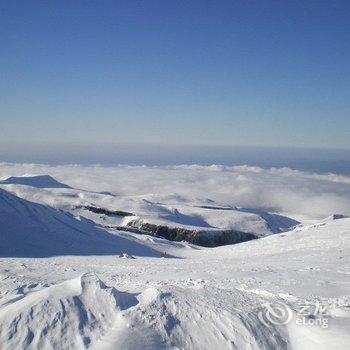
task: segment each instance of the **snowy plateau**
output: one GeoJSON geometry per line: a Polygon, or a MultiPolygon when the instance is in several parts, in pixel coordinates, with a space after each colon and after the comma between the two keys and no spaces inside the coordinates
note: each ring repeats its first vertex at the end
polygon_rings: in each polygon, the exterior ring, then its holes
{"type": "Polygon", "coordinates": [[[172,166],[101,166],[21,164],[0,163],[0,349],[290,349],[317,349],[350,350],[350,177],[333,174],[316,174],[284,168],[265,169],[247,166],[194,165],[172,166]]]}

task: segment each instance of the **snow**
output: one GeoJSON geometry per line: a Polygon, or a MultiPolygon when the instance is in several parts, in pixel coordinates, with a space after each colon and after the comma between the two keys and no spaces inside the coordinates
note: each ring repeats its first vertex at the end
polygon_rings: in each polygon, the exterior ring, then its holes
{"type": "Polygon", "coordinates": [[[135,304],[137,298],[127,293],[122,293],[106,286],[93,274],[84,274],[74,279],[24,294],[14,302],[8,303],[2,307],[0,319],[2,325],[10,325],[7,332],[1,332],[3,348],[15,348],[19,346],[23,348],[43,349],[48,348],[54,349],[67,347],[74,348],[81,348],[88,345],[95,340],[101,330],[112,325],[116,314],[120,311],[135,304]]]}
{"type": "Polygon", "coordinates": [[[31,186],[39,188],[70,188],[69,186],[64,184],[57,181],[52,177],[48,175],[31,175],[25,174],[22,176],[12,176],[4,180],[0,181],[0,184],[18,184],[31,186]]]}
{"type": "Polygon", "coordinates": [[[159,256],[158,252],[137,243],[133,243],[126,239],[111,234],[97,227],[86,219],[77,220],[71,215],[40,204],[34,203],[20,198],[0,189],[0,225],[1,229],[0,256],[15,257],[43,257],[57,255],[99,255],[128,253],[138,255],[159,256]]]}
{"type": "MultiPolygon", "coordinates": [[[[235,207],[203,197],[194,198],[175,195],[115,195],[72,188],[51,188],[40,186],[24,185],[25,181],[17,177],[17,181],[0,183],[1,188],[27,200],[50,206],[69,212],[75,216],[80,216],[93,221],[104,227],[130,227],[143,228],[148,224],[164,227],[183,229],[199,233],[195,242],[206,241],[207,236],[210,242],[212,237],[221,231],[231,231],[230,235],[236,235],[239,240],[243,239],[245,232],[247,237],[260,237],[285,231],[300,223],[288,217],[268,212],[262,209],[235,207]]],[[[52,178],[52,183],[57,181],[52,178]]]]}
{"type": "MultiPolygon", "coordinates": [[[[297,214],[305,217],[310,224],[301,224],[284,233],[295,222],[279,212],[268,211],[265,207],[241,207],[211,192],[189,189],[187,193],[179,190],[177,182],[171,191],[159,193],[117,193],[117,187],[93,186],[89,188],[78,184],[79,177],[90,176],[90,180],[96,175],[95,170],[88,167],[75,167],[75,181],[66,180],[67,168],[51,168],[50,177],[56,171],[58,180],[68,184],[73,188],[43,188],[26,184],[2,184],[0,191],[0,349],[81,349],[267,349],[350,349],[350,219],[344,216],[350,211],[327,210],[322,206],[325,216],[319,221],[302,210],[297,214]],[[192,227],[238,227],[261,232],[262,238],[238,244],[213,248],[203,248],[183,242],[171,242],[160,238],[105,228],[102,225],[126,225],[128,221],[136,218],[147,221],[192,227]],[[286,323],[266,323],[266,305],[281,305],[290,311],[291,319],[286,323]],[[88,204],[135,214],[123,217],[103,215],[87,211],[80,207],[88,204]],[[301,319],[300,309],[306,305],[314,307],[319,304],[324,314],[301,319]],[[313,324],[318,320],[327,320],[327,327],[313,324]],[[299,325],[300,319],[310,324],[299,325]]],[[[238,171],[262,175],[269,181],[276,180],[275,174],[291,177],[291,182],[304,182],[306,178],[338,190],[350,186],[341,179],[325,179],[323,175],[297,174],[278,169],[265,171],[257,167],[254,171],[244,168],[238,171]]],[[[204,176],[205,170],[187,167],[182,181],[188,184],[188,177],[204,176]]],[[[229,176],[229,170],[216,167],[205,171],[229,176]]],[[[18,165],[13,175],[20,177],[19,170],[28,173],[28,165],[18,165]]],[[[152,169],[161,172],[169,179],[169,173],[182,169],[152,169]]],[[[103,168],[107,178],[116,173],[112,169],[103,168]]],[[[343,198],[334,191],[333,198],[343,198]]],[[[7,172],[14,166],[5,165],[7,172]]],[[[322,203],[322,198],[312,202],[322,203]]]]}
{"type": "Polygon", "coordinates": [[[182,248],[183,259],[155,259],[145,257],[134,259],[120,259],[116,256],[56,257],[41,259],[1,259],[2,293],[0,310],[2,328],[1,349],[12,349],[15,343],[25,347],[29,340],[31,348],[84,347],[99,349],[175,348],[211,349],[216,348],[259,349],[306,348],[317,348],[320,341],[327,350],[337,338],[338,349],[347,349],[350,343],[348,328],[350,324],[349,298],[350,248],[350,219],[341,219],[322,226],[314,226],[232,246],[197,250],[182,248]],[[258,315],[263,303],[282,301],[295,310],[300,303],[307,302],[311,303],[317,300],[332,307],[329,330],[318,327],[300,327],[292,323],[285,326],[267,327],[260,322],[258,315]],[[89,287],[83,290],[81,286],[87,277],[89,287]]]}

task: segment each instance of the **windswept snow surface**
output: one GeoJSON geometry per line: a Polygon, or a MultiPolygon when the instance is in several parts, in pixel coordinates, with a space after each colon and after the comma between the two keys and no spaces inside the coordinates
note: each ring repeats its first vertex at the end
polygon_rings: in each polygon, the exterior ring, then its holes
{"type": "Polygon", "coordinates": [[[70,166],[56,167],[33,165],[3,165],[0,169],[2,177],[19,176],[28,173],[48,174],[58,181],[69,184],[70,188],[45,188],[28,184],[9,183],[0,185],[0,349],[202,349],[332,349],[348,350],[350,346],[350,225],[348,198],[350,182],[342,177],[302,173],[284,169],[183,167],[160,168],[124,167],[111,168],[70,166]],[[129,224],[130,220],[215,229],[228,227],[253,230],[263,238],[234,245],[211,248],[204,248],[181,242],[172,242],[156,237],[121,231],[115,227],[129,224]],[[292,201],[305,198],[299,208],[294,204],[283,204],[275,210],[268,210],[268,198],[274,207],[281,199],[274,202],[273,196],[286,185],[292,201]],[[298,217],[305,218],[304,225],[298,225],[290,231],[278,233],[295,224],[288,208],[298,217]],[[265,199],[244,201],[244,192],[249,197],[258,188],[265,199]],[[103,214],[83,209],[90,205],[107,210],[103,214]],[[240,181],[254,190],[243,190],[240,181]],[[154,176],[160,182],[158,191],[153,180],[154,176]]]}
{"type": "Polygon", "coordinates": [[[138,257],[134,259],[125,259],[115,256],[56,257],[41,259],[0,259],[1,288],[0,309],[0,349],[58,349],[62,348],[121,349],[294,349],[348,349],[350,345],[350,230],[350,219],[340,219],[325,224],[315,225],[241,244],[209,249],[193,249],[184,245],[179,249],[175,246],[172,252],[181,252],[183,259],[138,257]],[[296,320],[301,306],[318,304],[326,308],[328,328],[315,325],[298,325],[296,320]],[[265,304],[288,306],[293,318],[286,324],[268,324],[258,315],[265,310],[265,304]]]}

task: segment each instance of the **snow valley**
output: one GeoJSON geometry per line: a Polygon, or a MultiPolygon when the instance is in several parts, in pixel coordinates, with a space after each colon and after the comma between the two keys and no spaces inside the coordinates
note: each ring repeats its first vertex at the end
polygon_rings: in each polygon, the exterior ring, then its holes
{"type": "Polygon", "coordinates": [[[348,349],[350,345],[350,217],[350,177],[302,172],[285,168],[206,166],[191,165],[162,167],[128,166],[104,167],[100,166],[17,164],[1,163],[0,168],[0,349],[26,348],[31,349],[85,348],[100,349],[227,349],[348,349]]]}

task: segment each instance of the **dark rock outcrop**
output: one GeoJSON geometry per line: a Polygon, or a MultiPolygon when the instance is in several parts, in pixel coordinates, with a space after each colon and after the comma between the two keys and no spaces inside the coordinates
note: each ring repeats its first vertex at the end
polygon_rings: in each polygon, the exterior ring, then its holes
{"type": "Polygon", "coordinates": [[[158,225],[150,223],[140,223],[130,222],[127,227],[117,227],[125,231],[130,231],[135,233],[148,234],[164,238],[173,241],[185,241],[194,244],[207,247],[214,247],[226,245],[239,243],[259,238],[256,235],[249,233],[233,230],[220,230],[216,229],[208,230],[196,230],[179,227],[170,227],[163,225],[158,225]]]}
{"type": "Polygon", "coordinates": [[[103,208],[92,206],[83,206],[83,208],[95,213],[99,214],[103,214],[109,216],[118,216],[122,217],[131,216],[135,216],[135,214],[128,212],[117,210],[110,210],[103,208]]]}

